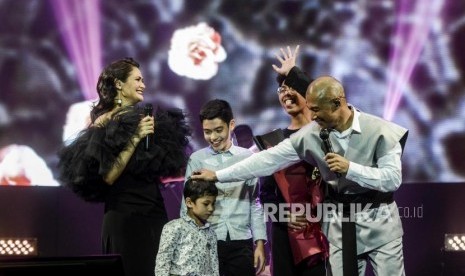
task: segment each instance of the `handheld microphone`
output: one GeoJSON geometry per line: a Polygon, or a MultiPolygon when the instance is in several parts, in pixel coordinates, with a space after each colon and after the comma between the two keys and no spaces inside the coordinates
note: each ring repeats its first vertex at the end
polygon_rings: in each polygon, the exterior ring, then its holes
{"type": "MultiPolygon", "coordinates": [[[[334,153],[334,151],[332,147],[331,141],[329,140],[329,136],[330,130],[329,130],[325,128],[321,130],[319,135],[323,142],[324,150],[325,154],[330,153],[334,153]]],[[[342,176],[341,173],[337,172],[335,172],[336,176],[339,178],[342,176]]]]}
{"type": "MultiPolygon", "coordinates": [[[[144,115],[147,116],[153,116],[153,108],[152,104],[148,103],[147,103],[144,108],[144,115]]],[[[150,134],[145,137],[145,149],[147,152],[150,148],[150,143],[152,136],[151,134],[150,134]]]]}

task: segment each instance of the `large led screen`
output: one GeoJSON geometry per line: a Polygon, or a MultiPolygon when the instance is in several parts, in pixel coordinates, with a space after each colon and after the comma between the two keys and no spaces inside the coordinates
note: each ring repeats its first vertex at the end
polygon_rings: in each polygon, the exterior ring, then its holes
{"type": "Polygon", "coordinates": [[[322,75],[331,75],[339,79],[345,87],[348,102],[363,111],[375,114],[408,128],[410,132],[403,157],[403,179],[405,183],[444,182],[463,182],[465,178],[465,86],[464,82],[465,56],[462,49],[465,44],[465,5],[460,1],[448,0],[296,1],[216,0],[2,0],[0,6],[0,185],[60,185],[56,180],[57,150],[64,141],[86,125],[89,107],[96,96],[95,86],[99,73],[105,64],[123,57],[132,57],[140,62],[146,85],[145,100],[161,107],[180,107],[187,113],[193,130],[192,149],[205,146],[198,118],[200,106],[209,99],[220,98],[230,101],[238,124],[250,125],[256,135],[287,125],[288,118],[280,107],[276,93],[277,84],[271,64],[279,64],[275,57],[283,47],[300,45],[298,65],[313,78],[322,75]],[[192,45],[205,48],[203,52],[193,58],[192,45]],[[208,63],[198,66],[205,59],[208,63]]]}

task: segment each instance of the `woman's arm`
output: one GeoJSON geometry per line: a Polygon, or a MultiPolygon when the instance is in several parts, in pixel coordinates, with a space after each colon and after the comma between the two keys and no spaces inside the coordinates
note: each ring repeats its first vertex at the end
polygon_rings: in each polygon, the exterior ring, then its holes
{"type": "Polygon", "coordinates": [[[146,116],[140,121],[137,129],[135,134],[131,138],[124,150],[120,152],[115,163],[111,167],[107,174],[102,177],[107,184],[111,185],[115,182],[122,173],[127,165],[133,154],[137,146],[142,139],[148,135],[154,133],[154,118],[150,116],[146,116]]]}

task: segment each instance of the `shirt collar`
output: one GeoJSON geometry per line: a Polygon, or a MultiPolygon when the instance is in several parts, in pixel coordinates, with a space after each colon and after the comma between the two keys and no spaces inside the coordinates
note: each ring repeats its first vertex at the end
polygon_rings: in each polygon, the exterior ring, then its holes
{"type": "Polygon", "coordinates": [[[210,223],[208,222],[207,222],[202,226],[197,225],[194,219],[193,219],[185,213],[180,217],[183,219],[189,224],[190,224],[200,229],[205,229],[210,227],[210,223]]]}
{"type": "Polygon", "coordinates": [[[214,151],[212,147],[210,146],[208,147],[209,153],[213,155],[223,154],[236,155],[239,153],[239,147],[235,145],[232,143],[231,147],[226,151],[222,152],[218,152],[214,151]]]}
{"type": "Polygon", "coordinates": [[[359,124],[360,111],[354,107],[352,106],[350,106],[351,108],[354,112],[352,124],[351,129],[352,127],[352,132],[354,132],[361,133],[360,122],[359,124]]]}
{"type": "Polygon", "coordinates": [[[361,130],[359,121],[360,111],[351,105],[349,105],[349,107],[353,112],[353,117],[351,127],[347,129],[340,133],[336,131],[333,132],[335,136],[341,139],[343,138],[350,137],[351,134],[355,132],[356,133],[361,133],[361,130]]]}

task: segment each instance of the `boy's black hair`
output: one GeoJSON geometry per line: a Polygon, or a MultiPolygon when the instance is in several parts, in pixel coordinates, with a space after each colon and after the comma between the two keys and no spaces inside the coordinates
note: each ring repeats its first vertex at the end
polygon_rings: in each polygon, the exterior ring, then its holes
{"type": "Polygon", "coordinates": [[[217,196],[218,194],[218,189],[216,186],[214,181],[197,180],[193,180],[190,178],[185,182],[183,194],[185,198],[189,197],[194,203],[198,198],[206,196],[217,196]]]}
{"type": "Polygon", "coordinates": [[[283,83],[289,87],[293,88],[294,90],[300,94],[305,98],[306,94],[306,91],[309,85],[313,80],[304,72],[298,67],[294,66],[290,71],[287,76],[281,75],[282,74],[277,74],[276,80],[278,84],[280,87],[283,83]]]}
{"type": "Polygon", "coordinates": [[[278,84],[278,87],[280,87],[286,79],[286,76],[278,73],[276,77],[276,80],[278,84]]]}
{"type": "Polygon", "coordinates": [[[213,99],[204,104],[201,109],[199,115],[200,122],[203,123],[204,120],[212,120],[218,118],[225,122],[229,124],[233,118],[233,114],[232,109],[230,105],[227,101],[219,99],[213,99]]]}

